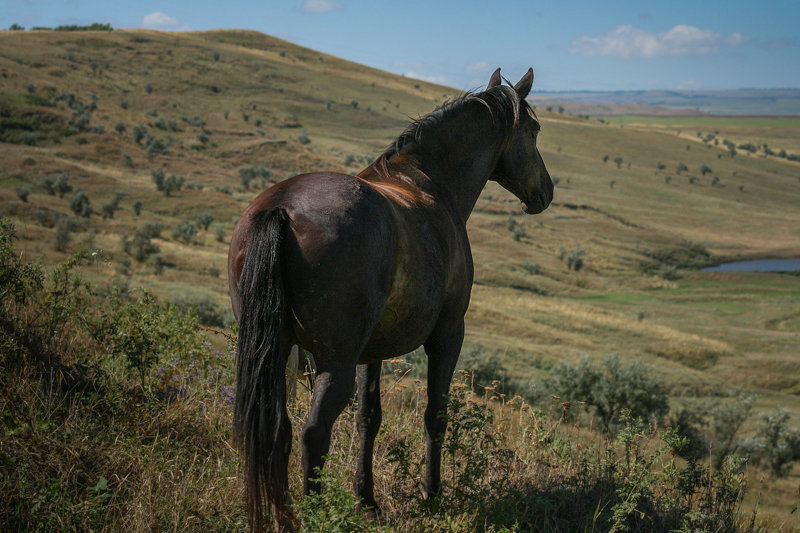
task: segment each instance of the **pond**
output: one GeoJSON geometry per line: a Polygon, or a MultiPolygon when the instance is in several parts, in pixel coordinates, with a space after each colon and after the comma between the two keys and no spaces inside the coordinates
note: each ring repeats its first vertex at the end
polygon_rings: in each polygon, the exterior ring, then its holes
{"type": "Polygon", "coordinates": [[[702,271],[729,272],[770,272],[781,271],[785,272],[794,271],[800,271],[800,258],[796,259],[780,259],[758,260],[744,261],[725,263],[712,267],[703,268],[702,271]]]}

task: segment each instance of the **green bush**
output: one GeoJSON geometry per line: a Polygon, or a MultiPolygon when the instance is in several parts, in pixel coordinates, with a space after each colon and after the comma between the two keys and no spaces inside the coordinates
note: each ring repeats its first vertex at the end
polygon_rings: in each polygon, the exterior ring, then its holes
{"type": "Polygon", "coordinates": [[[563,400],[571,402],[584,402],[591,409],[591,413],[600,423],[601,429],[607,433],[615,433],[619,427],[623,410],[628,410],[632,416],[649,420],[659,420],[668,412],[668,398],[666,390],[660,382],[651,377],[652,373],[639,359],[624,364],[616,354],[610,354],[604,358],[601,364],[597,364],[587,357],[582,358],[576,367],[567,363],[562,363],[553,369],[545,385],[563,400]]]}
{"type": "Polygon", "coordinates": [[[773,477],[787,477],[796,461],[800,459],[800,430],[789,427],[788,422],[791,415],[786,408],[778,408],[771,413],[762,413],[760,423],[753,437],[744,441],[741,446],[742,450],[749,455],[755,463],[765,465],[773,477]]]}
{"type": "Polygon", "coordinates": [[[195,242],[197,238],[197,229],[195,225],[188,221],[184,221],[174,227],[172,233],[174,239],[190,244],[195,242]]]}
{"type": "Polygon", "coordinates": [[[195,220],[199,226],[206,230],[207,230],[214,219],[214,216],[207,212],[203,212],[196,215],[195,220]]]}
{"type": "Polygon", "coordinates": [[[112,296],[111,305],[112,312],[106,319],[103,329],[107,334],[106,339],[109,343],[111,353],[124,358],[127,368],[138,376],[142,389],[146,387],[153,367],[156,363],[173,359],[190,359],[198,354],[201,345],[196,327],[196,317],[182,313],[175,305],[168,303],[159,303],[149,292],[145,292],[137,300],[125,300],[112,296]]]}
{"type": "Polygon", "coordinates": [[[129,255],[139,262],[144,262],[152,255],[157,254],[159,250],[158,246],[152,243],[149,231],[145,228],[139,228],[131,238],[123,234],[122,241],[123,250],[129,255]]]}
{"type": "Polygon", "coordinates": [[[82,189],[78,189],[72,196],[69,202],[71,210],[75,213],[76,216],[87,218],[93,213],[93,209],[89,197],[82,189]]]}

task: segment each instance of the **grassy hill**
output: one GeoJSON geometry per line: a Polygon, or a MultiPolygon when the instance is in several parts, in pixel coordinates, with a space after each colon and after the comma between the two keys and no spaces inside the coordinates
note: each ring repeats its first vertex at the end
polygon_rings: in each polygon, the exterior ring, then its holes
{"type": "MultiPolygon", "coordinates": [[[[315,170],[359,171],[401,132],[407,122],[457,94],[454,90],[368,68],[254,32],[238,31],[171,33],[138,30],[105,32],[0,32],[0,213],[13,219],[21,238],[16,247],[23,256],[53,266],[84,245],[95,252],[83,275],[94,284],[148,288],[165,299],[201,304],[211,322],[230,323],[226,270],[227,243],[237,216],[262,187],[298,173],[315,170]],[[79,188],[86,192],[95,214],[76,218],[69,202],[79,188]],[[184,186],[167,194],[152,179],[156,167],[184,186]],[[67,175],[71,192],[49,194],[47,176],[67,175]]],[[[539,146],[550,173],[558,180],[553,206],[538,217],[524,216],[515,197],[490,182],[468,221],[477,274],[467,326],[467,347],[498,357],[508,378],[534,383],[560,362],[615,353],[625,361],[641,359],[668,388],[674,405],[703,404],[746,390],[758,394],[757,412],[781,406],[800,416],[800,285],[795,275],[704,273],[697,268],[728,258],[800,257],[800,164],[779,153],[797,154],[797,120],[703,122],[704,117],[681,117],[662,122],[638,118],[616,124],[537,109],[543,125],[539,146]],[[568,257],[581,257],[581,269],[569,268],[568,257]],[[727,145],[755,147],[730,152],[727,145]]],[[[788,518],[796,477],[774,482],[761,498],[761,510],[788,518]]],[[[756,416],[745,422],[742,434],[755,430],[756,416]]]]}

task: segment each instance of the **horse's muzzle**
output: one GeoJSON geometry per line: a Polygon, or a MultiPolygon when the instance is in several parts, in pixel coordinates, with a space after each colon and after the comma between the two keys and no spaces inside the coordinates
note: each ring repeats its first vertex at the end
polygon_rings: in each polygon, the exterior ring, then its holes
{"type": "Polygon", "coordinates": [[[549,205],[552,199],[552,195],[548,195],[544,192],[540,192],[539,195],[527,201],[522,202],[523,209],[526,214],[538,214],[545,210],[549,205]]]}

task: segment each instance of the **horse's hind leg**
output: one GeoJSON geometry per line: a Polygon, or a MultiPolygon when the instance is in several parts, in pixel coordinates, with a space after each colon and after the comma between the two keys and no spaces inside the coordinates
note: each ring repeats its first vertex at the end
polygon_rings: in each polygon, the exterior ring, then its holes
{"type": "Polygon", "coordinates": [[[464,333],[464,323],[462,318],[460,322],[442,327],[438,326],[424,345],[428,360],[428,403],[425,413],[426,459],[426,470],[423,486],[426,497],[430,498],[439,495],[441,488],[441,451],[447,424],[446,411],[446,397],[463,341],[464,333]]]}
{"type": "Polygon", "coordinates": [[[355,364],[348,362],[322,365],[318,360],[318,370],[313,393],[311,411],[303,432],[303,455],[304,493],[318,492],[320,488],[319,482],[310,480],[317,477],[316,468],[322,469],[324,465],[324,458],[329,452],[332,428],[335,421],[352,396],[355,377],[355,364]]]}
{"type": "Polygon", "coordinates": [[[357,471],[354,480],[354,489],[356,496],[361,499],[362,504],[378,510],[374,496],[373,467],[373,457],[374,441],[381,425],[382,415],[380,399],[380,385],[381,361],[372,363],[358,365],[357,369],[358,387],[358,417],[357,422],[360,439],[360,453],[357,471]]]}

